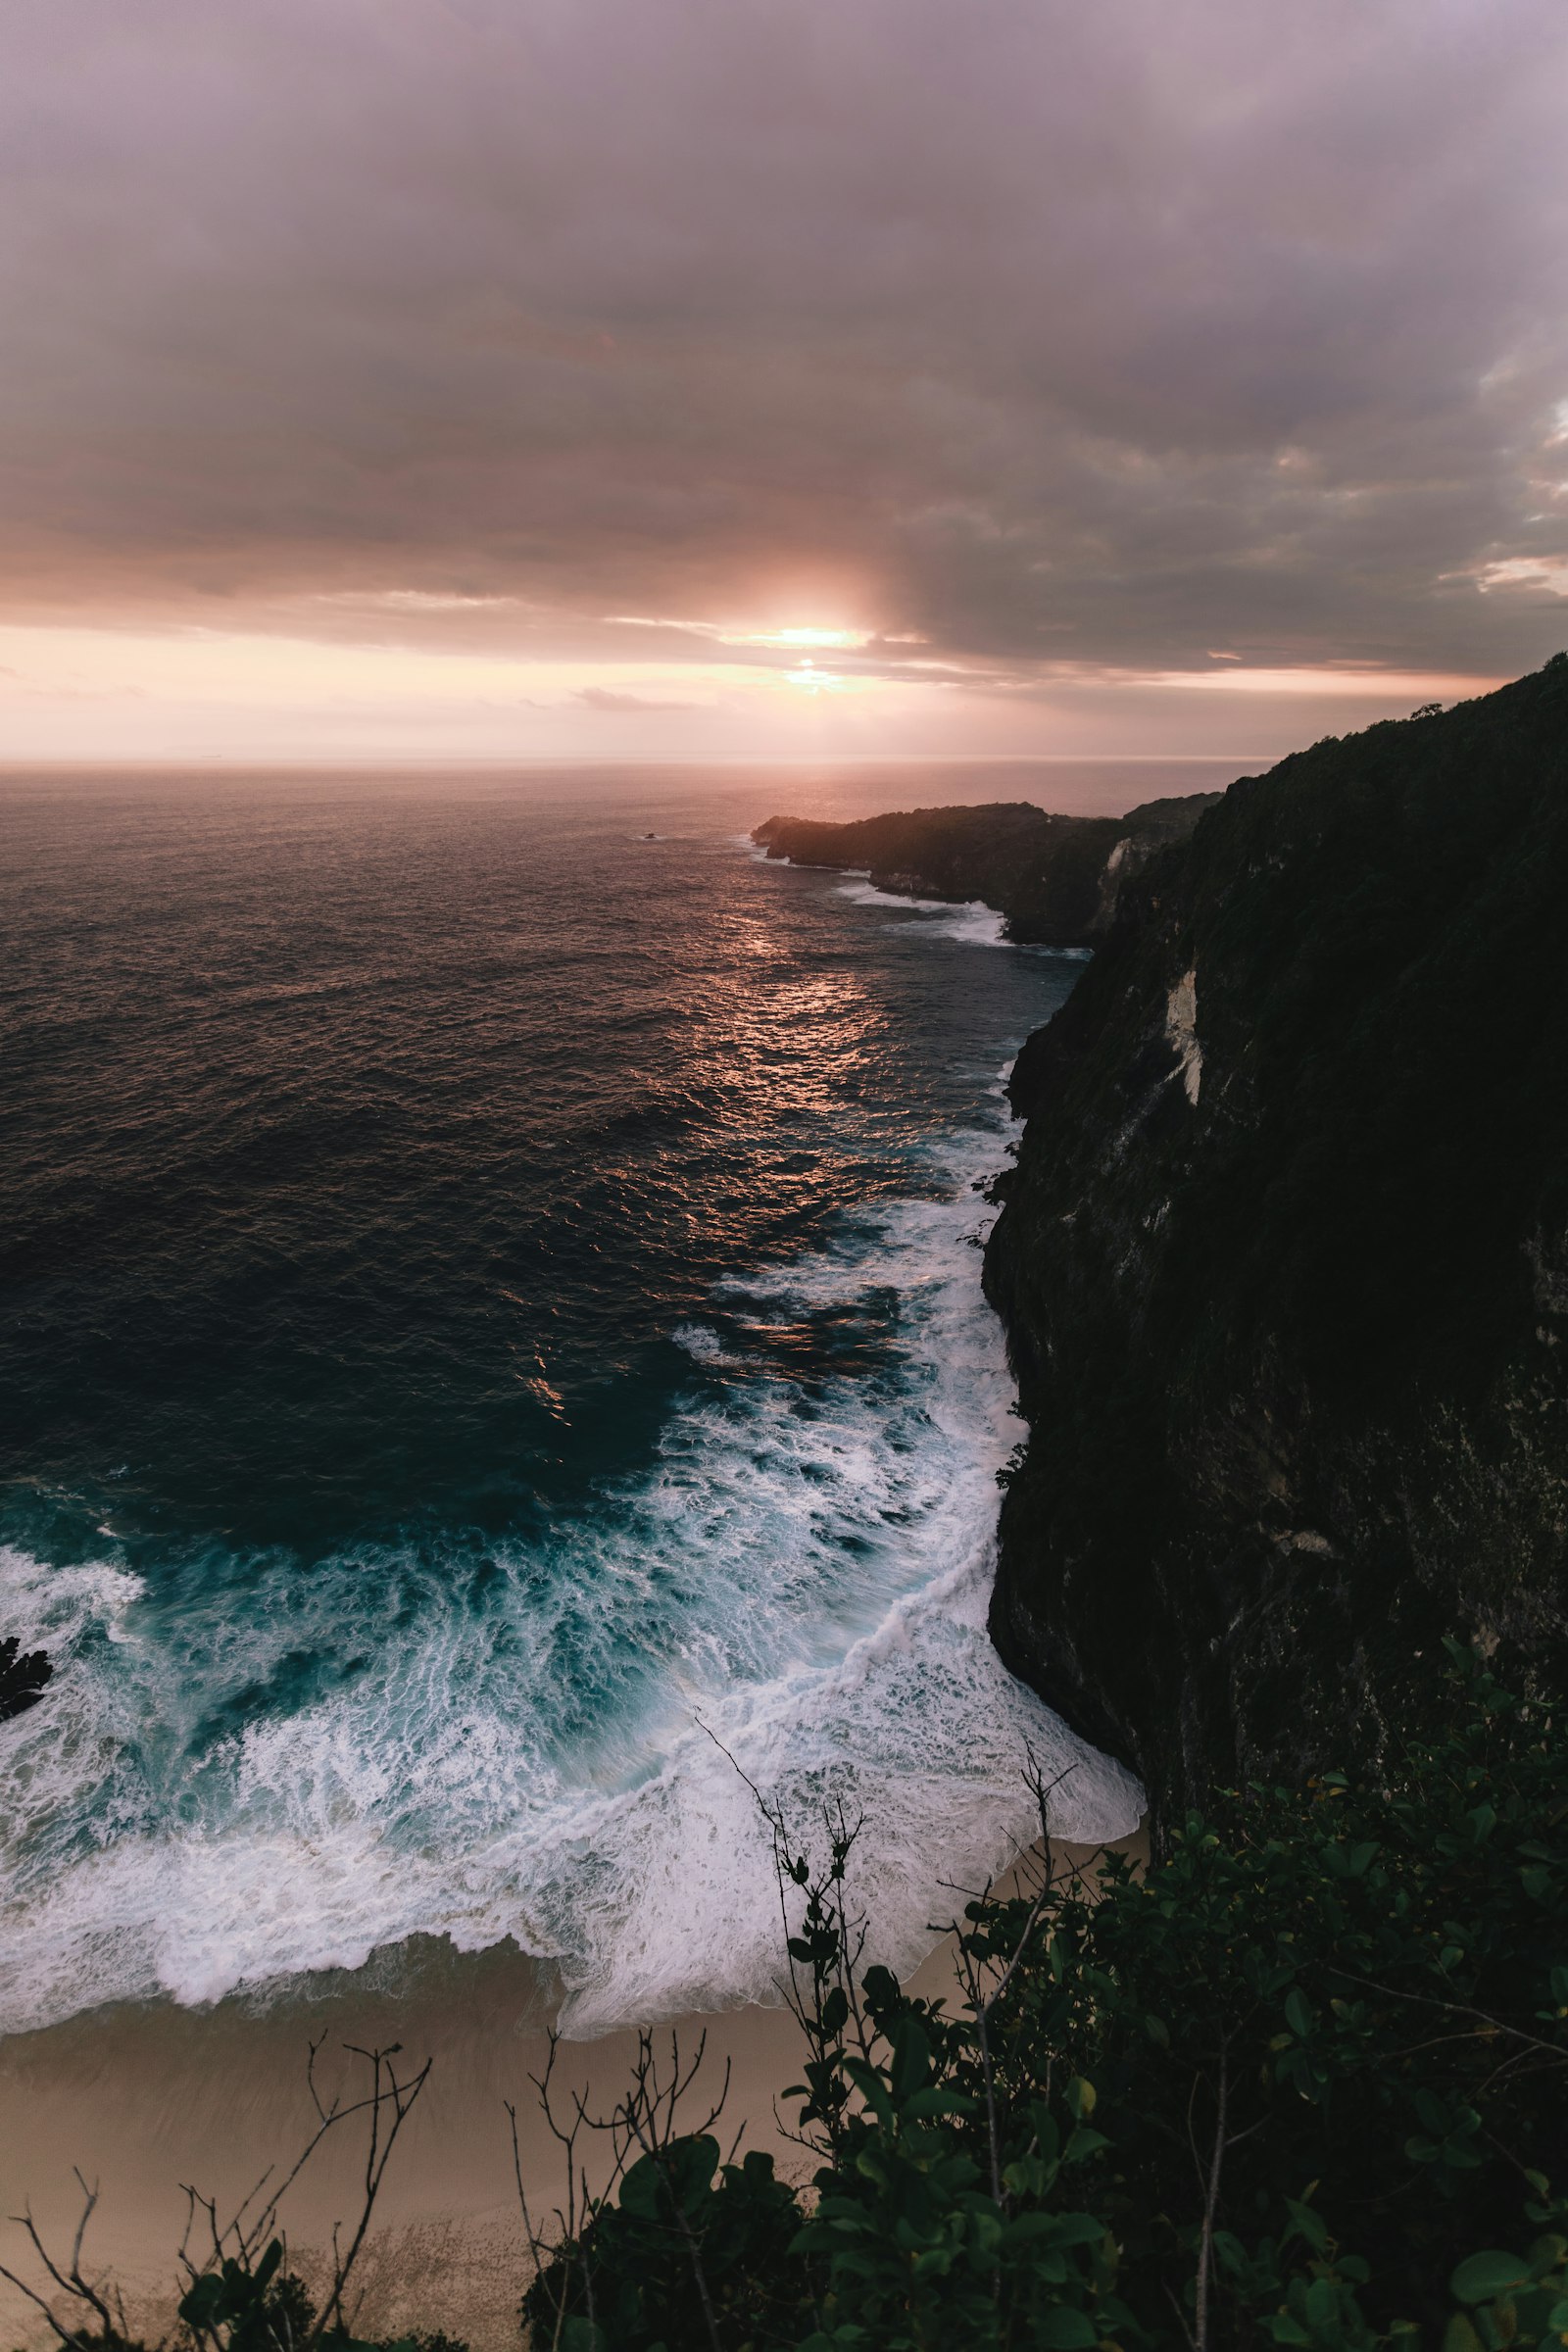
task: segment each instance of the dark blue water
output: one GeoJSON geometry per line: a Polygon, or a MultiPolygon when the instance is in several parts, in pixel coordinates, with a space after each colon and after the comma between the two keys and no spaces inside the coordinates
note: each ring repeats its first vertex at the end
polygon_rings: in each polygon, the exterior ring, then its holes
{"type": "MultiPolygon", "coordinates": [[[[858,812],[863,781],[632,772],[533,777],[77,779],[3,786],[7,1105],[0,1353],[0,1630],[46,1643],[60,1669],[44,1703],[0,1731],[8,2023],[165,1989],[191,2000],[338,1963],[420,1930],[478,1945],[506,1935],[562,1962],[578,2026],[764,1991],[775,1961],[763,1850],[745,1788],[702,1727],[797,1810],[838,1788],[868,1809],[866,1887],[890,1957],[915,1956],[937,1878],[991,1866],[1023,1827],[1014,1774],[1023,1741],[1072,1743],[996,1663],[982,1632],[996,1468],[1017,1435],[998,1333],[978,1292],[979,1182],[1004,1157],[1004,1064],[1072,984],[1071,960],[1004,947],[983,909],[911,908],[836,878],[762,863],[738,838],[778,804],[858,812]]],[[[1115,1772],[1085,1755],[1076,1778],[1086,1830],[1129,1808],[1115,1772]]]]}

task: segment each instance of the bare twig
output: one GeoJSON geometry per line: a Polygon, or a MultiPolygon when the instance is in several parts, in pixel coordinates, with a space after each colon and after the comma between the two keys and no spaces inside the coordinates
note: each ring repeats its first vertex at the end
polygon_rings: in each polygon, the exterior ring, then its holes
{"type": "Polygon", "coordinates": [[[339,2258],[334,2229],[334,2276],[325,2304],[306,2338],[306,2347],[314,2346],[335,2321],[344,2328],[343,2291],[363,2247],[387,2166],[399,2135],[430,2074],[431,2061],[400,2082],[392,2062],[402,2047],[397,2042],[385,2048],[366,2049],[346,2044],[353,2054],[365,2058],[372,2069],[372,2089],[368,2100],[360,2103],[370,2115],[363,2198],[358,2222],[347,2255],[339,2258]]]}
{"type": "Polygon", "coordinates": [[[1200,2257],[1196,2290],[1194,2352],[1207,2352],[1210,2281],[1212,2267],[1214,2230],[1226,2139],[1228,2093],[1228,2045],[1222,2043],[1220,2052],[1216,2125],[1207,2181],[1200,2247],[1200,2257]]]}
{"type": "Polygon", "coordinates": [[[1393,1999],[1435,2009],[1446,2015],[1472,2017],[1493,2032],[1509,2037],[1541,2053],[1555,2065],[1568,2066],[1568,2049],[1559,2043],[1551,2043],[1471,2004],[1421,1994],[1360,1975],[1329,1961],[1326,1965],[1328,1973],[1393,1999]]]}
{"type": "MultiPolygon", "coordinates": [[[[21,2216],[11,2217],[24,2231],[47,2276],[62,2292],[90,2311],[97,2322],[99,2334],[107,2336],[116,2332],[115,2316],[101,2289],[101,2283],[90,2282],[81,2272],[81,2254],[86,2231],[100,2197],[96,2187],[89,2188],[79,2169],[74,2174],[82,2193],[82,2206],[75,2230],[67,2269],[63,2271],[49,2253],[29,2209],[21,2216]]],[[[62,2343],[79,2347],[84,2342],[80,2329],[66,2327],[47,2300],[9,2270],[0,2268],[0,2275],[12,2282],[43,2313],[62,2343]]]]}

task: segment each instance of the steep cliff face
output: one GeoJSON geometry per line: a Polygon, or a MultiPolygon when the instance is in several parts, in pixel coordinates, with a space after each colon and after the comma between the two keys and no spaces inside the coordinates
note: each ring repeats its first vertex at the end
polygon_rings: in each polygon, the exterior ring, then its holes
{"type": "Polygon", "coordinates": [[[1030,1429],[1004,1500],[992,1630],[1003,1655],[1081,1730],[1136,1765],[1161,1813],[1240,1775],[1289,1776],[1393,1735],[1429,1681],[1420,1659],[1451,1628],[1565,1659],[1568,1633],[1568,656],[1539,674],[1460,709],[1327,742],[1231,789],[1187,844],[1156,858],[1123,902],[1113,933],[1065,1007],[1020,1055],[1011,1090],[1028,1123],[986,1260],[987,1290],[1005,1321],[1030,1429]]]}
{"type": "Polygon", "coordinates": [[[756,829],[752,837],[771,858],[801,864],[868,871],[875,886],[900,895],[962,902],[979,899],[1004,914],[1008,936],[1020,942],[1065,947],[1092,945],[1107,935],[1121,893],[1161,848],[1187,835],[1217,793],[1148,803],[1118,818],[1090,819],[1051,814],[1028,803],[945,808],[894,813],[841,824],[776,815],[756,829]]]}

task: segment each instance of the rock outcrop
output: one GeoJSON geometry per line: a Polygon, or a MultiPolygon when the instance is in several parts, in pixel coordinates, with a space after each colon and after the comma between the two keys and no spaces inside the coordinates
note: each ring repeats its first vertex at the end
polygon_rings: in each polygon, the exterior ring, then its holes
{"type": "Polygon", "coordinates": [[[1539,673],[1458,709],[1330,740],[1232,788],[1184,845],[1152,857],[1122,890],[1109,936],[1064,1009],[1023,1049],[1010,1083],[1027,1125],[986,1257],[986,1286],[1007,1331],[1030,1436],[1004,1496],[992,1630],[1004,1657],[1078,1728],[1139,1770],[1163,1820],[1217,1783],[1292,1776],[1393,1740],[1435,1684],[1431,1653],[1449,1630],[1568,1665],[1568,656],[1539,673]]]}
{"type": "Polygon", "coordinates": [[[954,902],[981,901],[1004,913],[1008,938],[1062,948],[1091,946],[1107,936],[1121,894],[1159,850],[1189,833],[1217,793],[1147,803],[1118,818],[1083,818],[1052,814],[1027,802],[913,810],[844,823],[773,816],[751,836],[771,858],[799,864],[867,872],[876,887],[898,895],[954,902]]]}
{"type": "Polygon", "coordinates": [[[5,1721],[26,1710],[40,1699],[53,1674],[52,1663],[42,1650],[21,1653],[18,1637],[0,1638],[0,1721],[5,1721]]]}

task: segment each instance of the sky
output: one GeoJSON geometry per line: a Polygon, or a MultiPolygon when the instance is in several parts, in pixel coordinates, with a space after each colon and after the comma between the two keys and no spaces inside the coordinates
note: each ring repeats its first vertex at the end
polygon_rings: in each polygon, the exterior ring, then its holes
{"type": "Polygon", "coordinates": [[[1568,638],[1568,10],[1552,0],[6,0],[0,129],[0,761],[618,760],[1210,756],[1248,762],[1533,668],[1568,638]]]}

